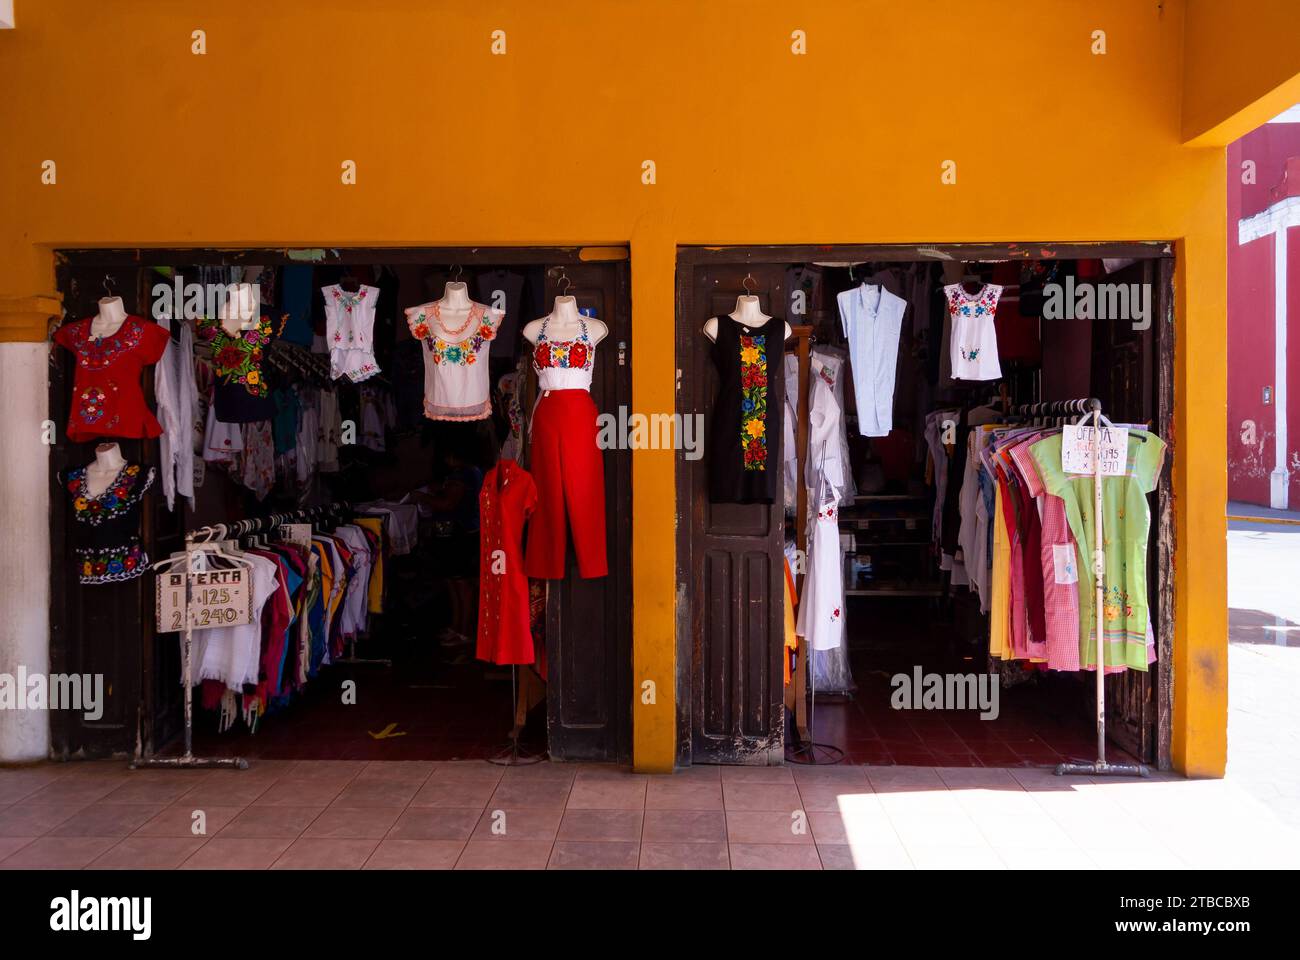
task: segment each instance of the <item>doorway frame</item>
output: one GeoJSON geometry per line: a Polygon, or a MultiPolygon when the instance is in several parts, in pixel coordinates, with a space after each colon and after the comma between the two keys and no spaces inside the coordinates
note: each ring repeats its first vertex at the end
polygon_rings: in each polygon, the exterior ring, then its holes
{"type": "MultiPolygon", "coordinates": [[[[1038,260],[1125,259],[1150,262],[1148,273],[1160,310],[1152,319],[1154,343],[1155,431],[1168,445],[1158,485],[1152,529],[1155,536],[1157,669],[1153,685],[1156,699],[1155,738],[1156,767],[1163,771],[1172,770],[1173,648],[1175,621],[1173,481],[1172,468],[1177,449],[1174,428],[1176,321],[1175,293],[1176,241],[1150,241],[891,244],[677,245],[675,264],[675,359],[678,370],[686,369],[685,358],[698,344],[692,322],[695,268],[713,265],[753,265],[780,266],[826,260],[916,262],[1038,260]]],[[[694,702],[692,621],[694,599],[685,585],[692,582],[695,547],[690,519],[691,467],[682,456],[676,458],[674,482],[677,506],[675,646],[676,664],[676,766],[691,766],[694,702]]],[[[682,417],[688,414],[689,394],[677,390],[675,412],[682,417]]]]}
{"type": "MultiPolygon", "coordinates": [[[[94,269],[139,271],[153,266],[314,266],[421,265],[508,266],[556,268],[609,264],[614,267],[615,311],[617,322],[627,328],[626,342],[631,343],[631,243],[615,241],[574,245],[539,245],[517,244],[398,246],[333,246],[326,244],[298,244],[290,246],[149,246],[59,247],[53,251],[57,289],[66,293],[72,272],[94,269]]],[[[624,605],[616,654],[617,692],[612,721],[614,742],[608,762],[629,762],[633,753],[631,678],[633,650],[632,611],[634,584],[630,545],[611,561],[611,573],[621,575],[614,594],[624,605]]],[[[144,603],[140,623],[123,629],[111,642],[123,642],[141,636],[138,698],[132,742],[137,753],[148,754],[165,744],[154,743],[153,732],[159,707],[154,698],[154,662],[159,638],[147,616],[152,604],[144,603]]],[[[72,653],[68,636],[67,583],[60,556],[52,549],[50,568],[50,629],[49,652],[51,672],[65,670],[72,653]]],[[[51,713],[51,755],[56,756],[121,754],[126,744],[119,734],[108,734],[90,745],[75,731],[76,716],[68,711],[51,713]]],[[[553,661],[561,623],[560,590],[550,590],[546,615],[548,661],[553,661]]],[[[67,544],[67,522],[61,510],[50,510],[51,544],[67,544]]],[[[554,684],[547,684],[547,735],[549,740],[559,704],[554,684]]],[[[632,475],[630,463],[618,476],[620,493],[625,491],[631,517],[632,475]]],[[[145,512],[141,538],[152,546],[151,517],[145,512]]],[[[55,352],[51,353],[50,392],[64,380],[54,375],[55,352]]],[[[50,477],[55,490],[59,487],[55,457],[51,458],[50,477]]],[[[152,398],[152,381],[145,377],[146,398],[152,398]]],[[[625,390],[630,398],[632,376],[629,369],[625,390]]],[[[65,448],[70,442],[60,432],[58,445],[65,448]]],[[[59,409],[51,396],[51,410],[59,409]]]]}

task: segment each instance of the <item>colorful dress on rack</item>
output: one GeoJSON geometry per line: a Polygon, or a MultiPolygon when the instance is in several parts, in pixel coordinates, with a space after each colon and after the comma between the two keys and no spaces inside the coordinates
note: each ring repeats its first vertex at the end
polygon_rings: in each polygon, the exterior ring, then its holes
{"type": "Polygon", "coordinates": [[[170,339],[168,332],[156,324],[128,315],[115,333],[99,339],[92,334],[93,317],[60,326],[53,336],[54,341],[74,354],[76,362],[71,409],[68,424],[68,439],[74,442],[83,442],[99,437],[116,437],[137,439],[158,437],[162,432],[161,425],[146,405],[140,381],[142,369],[160,361],[170,339]]]}
{"type": "Polygon", "coordinates": [[[80,583],[84,585],[103,584],[134,579],[143,575],[149,568],[149,559],[142,545],[139,533],[142,499],[156,478],[154,468],[127,463],[102,493],[93,496],[87,488],[86,467],[80,467],[67,472],[64,485],[71,499],[74,522],[74,561],[80,583]]]}
{"type": "Polygon", "coordinates": [[[498,462],[485,476],[480,493],[480,593],[476,655],[478,659],[497,664],[530,664],[534,662],[534,646],[530,622],[528,578],[524,571],[523,538],[525,524],[537,505],[537,491],[531,475],[514,461],[507,459],[498,462]]]}
{"type": "Polygon", "coordinates": [[[783,321],[773,318],[760,327],[748,328],[726,314],[717,318],[717,333],[711,351],[720,379],[709,436],[709,495],[713,503],[774,503],[782,471],[781,451],[784,401],[783,321]]]}
{"type": "Polygon", "coordinates": [[[199,337],[211,346],[216,382],[214,390],[215,420],[225,423],[245,423],[274,419],[276,410],[262,365],[271,344],[281,333],[287,318],[287,313],[275,324],[264,315],[255,326],[229,333],[217,318],[203,318],[198,323],[199,337]]]}
{"type": "Polygon", "coordinates": [[[491,416],[490,382],[488,356],[491,344],[504,317],[503,311],[477,303],[471,303],[468,315],[459,326],[447,326],[443,321],[440,302],[433,302],[407,314],[410,331],[424,346],[424,413],[427,418],[437,420],[479,420],[491,416]]]}

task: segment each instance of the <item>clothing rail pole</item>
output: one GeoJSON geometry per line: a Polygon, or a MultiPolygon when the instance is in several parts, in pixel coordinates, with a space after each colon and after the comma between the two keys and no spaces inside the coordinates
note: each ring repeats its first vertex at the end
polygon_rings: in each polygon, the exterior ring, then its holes
{"type": "Polygon", "coordinates": [[[1102,418],[1100,400],[1090,399],[1088,403],[1092,412],[1093,508],[1094,548],[1093,553],[1095,625],[1095,661],[1097,757],[1093,763],[1067,762],[1059,764],[1055,771],[1057,775],[1074,774],[1146,777],[1150,774],[1146,765],[1129,763],[1109,764],[1106,759],[1106,741],[1104,603],[1105,551],[1103,535],[1103,481],[1101,451],[1102,418]]]}
{"type": "Polygon", "coordinates": [[[192,598],[192,572],[190,565],[194,552],[194,533],[189,533],[185,536],[183,631],[182,665],[183,669],[183,716],[184,754],[178,758],[139,757],[130,764],[130,769],[155,768],[227,768],[244,770],[249,766],[247,760],[239,757],[221,758],[195,757],[193,753],[192,634],[191,606],[192,598]]]}

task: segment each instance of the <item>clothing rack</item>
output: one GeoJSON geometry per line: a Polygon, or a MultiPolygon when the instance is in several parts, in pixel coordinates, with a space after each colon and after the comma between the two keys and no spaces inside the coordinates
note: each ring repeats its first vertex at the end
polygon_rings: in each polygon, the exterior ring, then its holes
{"type": "Polygon", "coordinates": [[[1093,430],[1092,439],[1094,500],[1093,504],[1094,544],[1093,558],[1096,647],[1095,661],[1097,756],[1094,761],[1073,761],[1060,763],[1055,770],[1056,775],[1070,774],[1147,777],[1150,770],[1142,763],[1109,763],[1106,759],[1105,660],[1103,603],[1104,595],[1105,555],[1103,533],[1103,482],[1100,449],[1101,427],[1111,423],[1102,416],[1102,404],[1097,398],[1020,405],[1022,409],[1031,407],[1033,414],[1050,415],[1087,411],[1091,416],[1093,430]]]}

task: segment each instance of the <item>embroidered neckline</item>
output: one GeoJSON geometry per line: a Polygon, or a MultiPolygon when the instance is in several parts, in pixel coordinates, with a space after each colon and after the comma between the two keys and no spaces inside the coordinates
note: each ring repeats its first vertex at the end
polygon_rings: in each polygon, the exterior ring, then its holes
{"type": "Polygon", "coordinates": [[[87,369],[103,369],[114,363],[121,355],[134,349],[140,342],[143,336],[143,321],[132,315],[128,315],[121,325],[114,333],[104,337],[95,337],[90,333],[94,318],[86,318],[72,325],[71,337],[78,364],[87,369]]]}
{"type": "Polygon", "coordinates": [[[139,464],[125,463],[103,492],[94,497],[88,491],[87,470],[85,466],[74,469],[67,474],[67,488],[73,499],[74,519],[96,526],[104,522],[124,515],[140,501],[154,480],[154,471],[152,467],[143,472],[139,464]]]}
{"type": "Polygon", "coordinates": [[[354,294],[344,290],[339,284],[335,284],[333,288],[333,298],[346,310],[351,313],[353,308],[361,303],[366,297],[367,289],[364,285],[354,294]]]}
{"type": "Polygon", "coordinates": [[[590,369],[594,363],[594,348],[591,343],[585,318],[579,315],[579,334],[577,338],[566,340],[550,340],[546,335],[546,330],[550,320],[549,316],[544,320],[533,351],[533,361],[535,369],[539,372],[546,368],[563,369],[590,369]]]}
{"type": "MultiPolygon", "coordinates": [[[[475,319],[476,308],[478,325],[473,334],[460,340],[450,341],[436,335],[430,325],[430,315],[422,308],[415,318],[409,321],[412,334],[423,343],[430,354],[432,361],[437,365],[445,364],[463,366],[474,365],[478,360],[478,355],[484,344],[496,338],[496,330],[486,318],[488,309],[480,304],[472,304],[466,327],[475,319]]],[[[432,319],[441,330],[446,331],[440,320],[438,303],[432,305],[432,319]]]]}
{"type": "Polygon", "coordinates": [[[213,350],[213,364],[216,372],[226,384],[241,383],[251,395],[261,398],[268,396],[269,391],[260,367],[264,348],[273,338],[273,329],[269,316],[263,315],[256,326],[233,335],[227,332],[217,319],[205,319],[200,322],[200,327],[213,350]]]}

